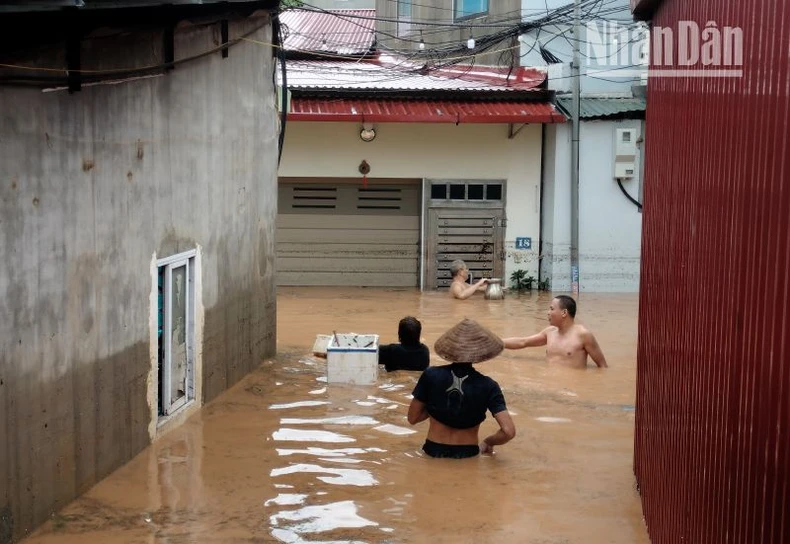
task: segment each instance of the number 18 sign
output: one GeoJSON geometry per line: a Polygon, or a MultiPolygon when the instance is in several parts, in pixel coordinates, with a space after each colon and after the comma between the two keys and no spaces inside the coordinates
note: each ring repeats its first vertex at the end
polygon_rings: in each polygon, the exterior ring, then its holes
{"type": "Polygon", "coordinates": [[[515,247],[516,249],[527,250],[531,249],[532,245],[532,241],[531,237],[516,237],[515,247]]]}

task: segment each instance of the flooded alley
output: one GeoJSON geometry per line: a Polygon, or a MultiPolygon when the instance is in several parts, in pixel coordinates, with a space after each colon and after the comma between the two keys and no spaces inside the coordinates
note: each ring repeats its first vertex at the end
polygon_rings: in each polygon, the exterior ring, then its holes
{"type": "MultiPolygon", "coordinates": [[[[497,454],[462,460],[429,459],[421,451],[428,422],[410,427],[405,414],[418,373],[381,371],[375,386],[326,384],[326,361],[310,354],[317,333],[351,332],[380,334],[382,344],[396,341],[398,319],[411,314],[422,320],[424,342],[430,347],[447,328],[469,316],[503,337],[533,334],[545,327],[550,294],[509,295],[502,301],[487,301],[481,296],[465,301],[450,300],[446,294],[407,289],[321,288],[280,288],[278,294],[278,353],[247,377],[60,512],[24,542],[28,544],[264,542],[382,543],[461,542],[559,544],[648,543],[632,469],[638,295],[583,294],[579,299],[578,321],[595,332],[611,368],[579,371],[547,366],[543,348],[510,351],[479,365],[479,370],[500,382],[519,434],[511,443],[497,447],[497,454]]],[[[490,414],[481,427],[481,438],[497,426],[490,414]]],[[[431,365],[444,363],[432,352],[431,365]]]]}

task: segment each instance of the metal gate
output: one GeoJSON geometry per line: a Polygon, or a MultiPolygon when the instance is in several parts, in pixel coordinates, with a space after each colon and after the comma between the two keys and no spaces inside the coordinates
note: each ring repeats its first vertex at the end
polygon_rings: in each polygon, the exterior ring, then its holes
{"type": "Polygon", "coordinates": [[[446,288],[451,284],[450,264],[458,258],[466,262],[472,281],[482,277],[501,277],[503,271],[504,253],[503,246],[504,208],[473,209],[469,208],[431,208],[428,212],[428,236],[426,246],[426,261],[424,284],[426,289],[446,288]]]}

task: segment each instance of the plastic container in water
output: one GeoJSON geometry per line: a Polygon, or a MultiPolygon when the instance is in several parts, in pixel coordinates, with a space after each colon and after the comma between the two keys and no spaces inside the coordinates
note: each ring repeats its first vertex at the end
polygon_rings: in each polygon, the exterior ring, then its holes
{"type": "Polygon", "coordinates": [[[327,354],[327,383],[342,383],[360,385],[367,385],[374,384],[378,377],[378,352],[379,336],[375,334],[364,334],[349,333],[332,335],[326,350],[327,354]]]}
{"type": "Polygon", "coordinates": [[[490,300],[499,300],[504,299],[504,292],[501,285],[501,279],[497,278],[490,278],[488,281],[487,288],[484,295],[484,298],[490,300]]]}

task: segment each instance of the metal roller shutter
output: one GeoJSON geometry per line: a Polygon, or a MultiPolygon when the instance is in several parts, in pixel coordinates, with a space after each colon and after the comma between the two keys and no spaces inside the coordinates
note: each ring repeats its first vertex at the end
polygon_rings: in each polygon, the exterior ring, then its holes
{"type": "Polygon", "coordinates": [[[418,286],[420,214],[420,185],[418,180],[408,182],[373,180],[364,188],[359,180],[340,181],[332,179],[304,182],[280,181],[278,193],[277,246],[277,285],[293,285],[336,286],[395,286],[414,287],[418,286]]]}

